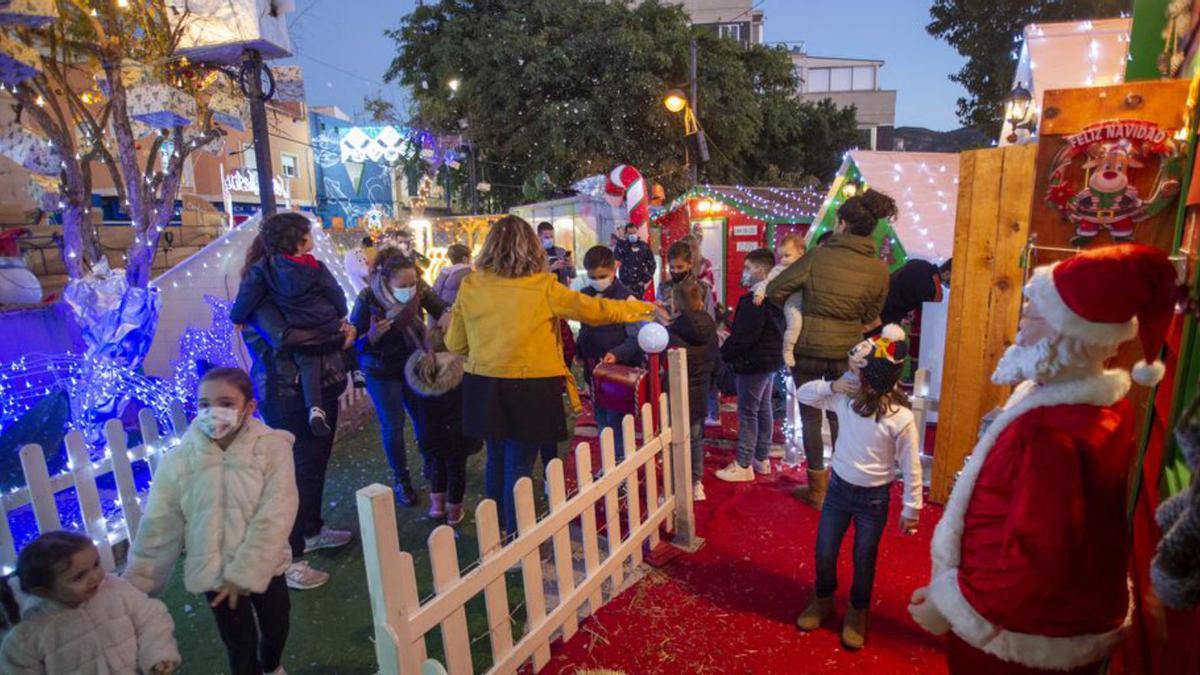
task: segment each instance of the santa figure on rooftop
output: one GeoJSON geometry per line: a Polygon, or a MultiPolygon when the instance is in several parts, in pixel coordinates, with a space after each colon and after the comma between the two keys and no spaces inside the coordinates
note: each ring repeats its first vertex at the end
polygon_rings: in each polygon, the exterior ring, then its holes
{"type": "Polygon", "coordinates": [[[932,579],[914,593],[910,612],[919,625],[938,635],[949,632],[948,659],[951,674],[1097,673],[1130,624],[1132,603],[1127,580],[1130,540],[1126,511],[1130,475],[1136,456],[1133,407],[1125,398],[1132,384],[1129,371],[1104,369],[1121,344],[1137,337],[1145,356],[1131,372],[1136,383],[1151,387],[1161,379],[1165,368],[1157,359],[1173,314],[1176,271],[1164,252],[1144,245],[1124,244],[1081,253],[1063,262],[1036,270],[1025,290],[1025,304],[1016,343],[1005,352],[992,378],[997,385],[1018,385],[998,417],[981,437],[956,483],[932,542],[932,579]]]}

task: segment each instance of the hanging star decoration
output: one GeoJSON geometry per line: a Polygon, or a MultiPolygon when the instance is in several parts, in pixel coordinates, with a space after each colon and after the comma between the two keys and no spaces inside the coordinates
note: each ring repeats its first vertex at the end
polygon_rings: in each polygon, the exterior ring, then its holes
{"type": "Polygon", "coordinates": [[[185,403],[185,408],[192,413],[197,388],[202,371],[212,367],[237,366],[233,342],[234,327],[229,317],[233,301],[205,294],[204,299],[211,312],[211,325],[204,329],[189,325],[185,330],[179,342],[179,355],[172,365],[174,384],[179,399],[185,403]]]}

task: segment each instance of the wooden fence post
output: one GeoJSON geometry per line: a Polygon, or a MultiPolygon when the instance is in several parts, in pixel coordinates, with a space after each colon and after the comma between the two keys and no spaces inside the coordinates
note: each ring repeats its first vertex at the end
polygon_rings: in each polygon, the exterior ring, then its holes
{"type": "Polygon", "coordinates": [[[668,354],[669,365],[671,454],[675,494],[675,536],[672,543],[685,551],[694,552],[702,546],[703,540],[696,535],[691,472],[691,446],[686,351],[682,349],[671,349],[668,354]]]}
{"type": "Polygon", "coordinates": [[[408,553],[400,551],[393,493],[391,488],[375,484],[359,490],[356,495],[365,565],[375,631],[375,648],[380,672],[384,675],[418,675],[426,658],[424,635],[412,635],[408,618],[420,605],[412,556],[408,553]]]}
{"type": "Polygon", "coordinates": [[[136,535],[142,513],[132,469],[127,440],[122,423],[119,419],[110,419],[105,425],[105,435],[111,459],[112,472],[117,486],[120,503],[130,541],[136,535]]]}
{"type": "MultiPolygon", "coordinates": [[[[441,595],[450,593],[461,579],[454,529],[447,525],[441,525],[430,534],[428,542],[435,592],[441,595]]],[[[471,647],[464,603],[441,623],[441,633],[448,672],[454,675],[471,675],[474,671],[471,654],[471,647]]]]}
{"type": "MultiPolygon", "coordinates": [[[[107,522],[103,514],[96,484],[96,475],[91,463],[86,442],[81,432],[76,430],[68,433],[64,441],[70,462],[76,491],[76,496],[80,509],[80,516],[85,530],[95,543],[99,552],[101,565],[107,571],[112,571],[115,567],[114,557],[108,538],[107,522]]],[[[131,542],[135,532],[128,532],[128,537],[131,542]]]]}
{"type": "Polygon", "coordinates": [[[49,475],[43,450],[40,445],[32,444],[21,447],[20,458],[30,499],[39,533],[43,533],[62,529],[62,525],[49,475]]]}
{"type": "MultiPolygon", "coordinates": [[[[659,503],[658,472],[658,459],[655,458],[645,464],[647,514],[653,514],[657,508],[659,503]]],[[[647,403],[642,406],[641,415],[643,428],[651,428],[647,425],[652,424],[653,415],[651,405],[647,403]]],[[[654,551],[660,543],[659,527],[655,529],[649,536],[648,543],[650,551],[654,551]]],[[[643,439],[647,444],[650,438],[647,434],[643,439]]],[[[669,456],[669,449],[659,455],[669,456]]]]}
{"type": "Polygon", "coordinates": [[[138,414],[140,428],[142,435],[142,442],[147,451],[145,456],[152,478],[157,469],[164,450],[158,424],[152,409],[144,407],[138,414]]]}

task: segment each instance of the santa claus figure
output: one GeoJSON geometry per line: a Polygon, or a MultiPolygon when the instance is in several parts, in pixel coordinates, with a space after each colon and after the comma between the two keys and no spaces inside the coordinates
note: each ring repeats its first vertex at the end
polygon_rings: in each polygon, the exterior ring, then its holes
{"type": "Polygon", "coordinates": [[[1131,599],[1127,583],[1130,536],[1126,516],[1129,477],[1136,455],[1133,408],[1125,398],[1131,386],[1130,372],[1103,367],[1122,343],[1138,337],[1145,357],[1133,370],[1133,380],[1148,387],[1160,380],[1164,369],[1156,360],[1173,312],[1176,271],[1163,252],[1143,245],[1125,244],[1095,250],[1035,271],[1025,291],[1026,301],[1015,344],[1005,352],[992,378],[996,384],[1019,385],[995,421],[980,439],[957,481],[932,541],[932,581],[914,593],[910,613],[921,626],[938,635],[951,631],[947,653],[951,674],[1097,673],[1131,621],[1131,599]]]}

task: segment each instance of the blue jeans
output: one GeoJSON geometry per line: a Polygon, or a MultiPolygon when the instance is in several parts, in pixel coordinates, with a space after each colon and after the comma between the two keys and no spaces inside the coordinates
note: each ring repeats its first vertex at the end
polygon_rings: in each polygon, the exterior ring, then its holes
{"type": "Polygon", "coordinates": [[[598,433],[605,428],[613,428],[615,450],[615,455],[618,461],[624,460],[623,433],[622,423],[625,415],[621,413],[597,406],[594,409],[594,414],[597,426],[598,433]]]}
{"type": "Polygon", "coordinates": [[[854,522],[853,563],[854,572],[850,595],[851,606],[861,610],[869,608],[879,544],[883,531],[887,524],[890,498],[890,485],[867,488],[856,486],[839,478],[836,473],[832,472],[819,523],[816,547],[816,596],[822,598],[832,597],[837,587],[837,559],[842,540],[851,522],[854,522]]]}
{"type": "Polygon", "coordinates": [[[495,501],[504,530],[510,534],[517,534],[517,528],[513,490],[517,481],[523,477],[531,477],[534,460],[543,448],[543,444],[511,440],[489,440],[486,444],[487,457],[485,473],[485,487],[486,497],[495,501]]]}
{"type": "Polygon", "coordinates": [[[404,433],[406,417],[406,410],[411,415],[406,398],[406,387],[403,380],[379,378],[366,374],[367,391],[373,402],[379,421],[384,451],[397,483],[407,483],[411,481],[407,458],[404,433]]]}
{"type": "Polygon", "coordinates": [[[740,467],[749,467],[752,457],[761,461],[768,459],[773,432],[772,395],[774,372],[766,373],[740,374],[735,375],[738,411],[738,435],[736,460],[740,467]]]}

